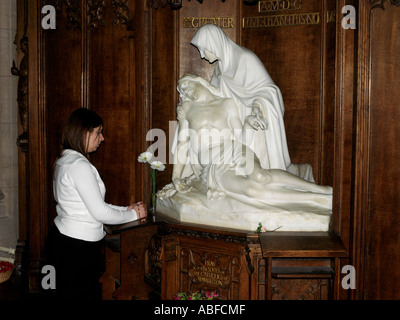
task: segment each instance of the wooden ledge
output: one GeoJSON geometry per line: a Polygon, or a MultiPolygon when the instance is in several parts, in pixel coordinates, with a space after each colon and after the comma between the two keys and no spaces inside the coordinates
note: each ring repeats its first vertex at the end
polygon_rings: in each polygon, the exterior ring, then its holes
{"type": "Polygon", "coordinates": [[[330,257],[348,257],[348,253],[339,236],[333,234],[328,232],[267,232],[259,235],[262,254],[264,258],[286,257],[289,258],[307,258],[330,257]]]}

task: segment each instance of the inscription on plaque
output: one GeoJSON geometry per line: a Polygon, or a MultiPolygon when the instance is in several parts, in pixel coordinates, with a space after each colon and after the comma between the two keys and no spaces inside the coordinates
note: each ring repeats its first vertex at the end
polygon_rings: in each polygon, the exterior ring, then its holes
{"type": "MultiPolygon", "coordinates": [[[[291,26],[314,25],[320,24],[321,20],[321,12],[309,12],[305,13],[301,12],[299,13],[286,13],[272,14],[260,16],[246,17],[242,18],[242,28],[259,28],[274,27],[291,26]]],[[[302,0],[263,0],[258,2],[258,12],[263,13],[275,13],[285,11],[289,11],[300,10],[302,7],[302,0]]],[[[335,22],[336,20],[336,11],[328,11],[326,14],[326,23],[335,22]]]]}
{"type": "Polygon", "coordinates": [[[270,0],[266,1],[259,1],[258,10],[258,12],[263,12],[261,13],[270,12],[275,12],[289,10],[296,10],[301,9],[301,0],[270,0]]]}
{"type": "Polygon", "coordinates": [[[205,260],[203,265],[194,265],[192,269],[189,270],[189,275],[192,279],[192,281],[197,282],[201,282],[207,284],[221,286],[228,285],[230,282],[230,276],[225,269],[217,266],[215,261],[205,260]]]}
{"type": "Polygon", "coordinates": [[[243,28],[252,28],[271,27],[288,26],[311,25],[315,25],[320,23],[320,15],[318,11],[314,13],[287,14],[278,15],[274,15],[253,17],[247,17],[243,18],[243,28]]]}
{"type": "Polygon", "coordinates": [[[234,28],[235,26],[235,18],[233,17],[184,17],[183,20],[183,28],[199,28],[202,26],[206,24],[213,24],[218,26],[221,28],[234,28]]]}

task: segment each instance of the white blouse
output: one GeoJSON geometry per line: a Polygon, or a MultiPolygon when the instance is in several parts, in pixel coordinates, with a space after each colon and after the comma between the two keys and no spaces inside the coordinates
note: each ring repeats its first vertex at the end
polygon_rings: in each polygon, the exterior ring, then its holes
{"type": "Polygon", "coordinates": [[[88,159],[78,152],[73,150],[65,150],[60,158],[56,162],[53,185],[54,198],[57,203],[56,210],[58,214],[54,221],[60,233],[70,237],[87,241],[100,241],[105,235],[103,228],[103,224],[117,224],[126,223],[137,219],[137,214],[133,209],[128,211],[126,207],[110,205],[104,202],[106,190],[105,186],[96,168],[90,163],[88,159]]]}

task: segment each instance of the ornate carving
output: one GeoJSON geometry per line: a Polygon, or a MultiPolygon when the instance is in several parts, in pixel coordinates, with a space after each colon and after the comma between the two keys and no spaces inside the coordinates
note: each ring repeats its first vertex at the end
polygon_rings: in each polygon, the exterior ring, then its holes
{"type": "MultiPolygon", "coordinates": [[[[114,8],[114,13],[113,24],[116,25],[125,25],[128,32],[129,31],[134,31],[133,24],[133,20],[129,18],[129,4],[128,0],[112,0],[112,4],[114,8]]],[[[128,37],[130,38],[134,38],[134,33],[133,33],[128,37]]]]}
{"type": "Polygon", "coordinates": [[[56,11],[62,10],[61,9],[61,7],[64,0],[45,0],[45,5],[51,5],[55,7],[56,11]]]}
{"type": "MultiPolygon", "coordinates": [[[[82,15],[81,5],[81,1],[79,0],[43,0],[44,4],[42,5],[50,5],[54,6],[58,14],[62,9],[63,4],[64,4],[66,8],[67,20],[67,27],[68,29],[73,28],[79,30],[81,30],[82,15]]],[[[92,2],[94,1],[90,1],[88,2],[92,2]]]]}
{"type": "Polygon", "coordinates": [[[87,12],[88,18],[88,27],[91,28],[95,28],[99,25],[104,26],[104,21],[103,16],[106,5],[105,0],[90,0],[87,2],[88,10],[88,14],[87,12]]]}
{"type": "MultiPolygon", "coordinates": [[[[371,10],[372,10],[379,7],[380,8],[383,10],[385,10],[384,4],[386,0],[371,0],[371,10]]],[[[400,0],[390,0],[390,3],[393,5],[400,6],[400,0]]]]}
{"type": "Polygon", "coordinates": [[[247,246],[245,247],[246,255],[246,259],[248,266],[248,268],[251,274],[254,272],[254,268],[253,264],[251,260],[250,252],[251,252],[250,248],[247,246]]]}
{"type": "Polygon", "coordinates": [[[67,28],[74,28],[80,30],[81,30],[82,15],[81,8],[81,1],[79,0],[64,0],[64,1],[66,8],[68,22],[67,23],[67,28]]]}
{"type": "Polygon", "coordinates": [[[175,261],[177,259],[176,248],[177,245],[176,241],[173,236],[165,236],[164,238],[163,236],[162,242],[164,247],[163,258],[167,262],[171,261],[175,261]]]}
{"type": "Polygon", "coordinates": [[[17,140],[17,144],[23,152],[28,152],[28,123],[29,115],[28,92],[28,68],[29,64],[28,51],[28,38],[24,35],[20,41],[20,50],[24,55],[21,60],[19,70],[16,66],[15,61],[13,61],[13,65],[11,69],[12,74],[19,77],[18,82],[18,90],[17,94],[18,110],[23,133],[19,136],[17,140]]]}
{"type": "Polygon", "coordinates": [[[129,7],[128,0],[112,0],[112,4],[114,8],[114,16],[113,21],[114,25],[123,24],[127,25],[129,22],[129,7]]]}
{"type": "Polygon", "coordinates": [[[161,238],[159,235],[155,235],[150,239],[150,243],[146,252],[145,273],[145,277],[150,286],[157,291],[160,291],[161,281],[162,262],[161,255],[161,251],[162,247],[161,238]]]}
{"type": "MultiPolygon", "coordinates": [[[[164,9],[168,3],[169,4],[171,8],[171,9],[176,10],[181,8],[182,6],[182,0],[161,0],[161,4],[164,9]]],[[[148,0],[148,7],[156,9],[158,9],[158,0],[148,0]]],[[[203,0],[197,0],[201,5],[203,2],[203,0]]],[[[220,0],[223,2],[225,2],[225,0],[220,0]]]]}
{"type": "Polygon", "coordinates": [[[166,233],[170,233],[180,235],[189,236],[197,238],[203,238],[211,240],[222,240],[226,242],[230,242],[237,243],[247,244],[247,237],[243,236],[228,234],[222,234],[210,232],[196,230],[176,228],[169,225],[162,224],[159,229],[166,233]]]}
{"type": "Polygon", "coordinates": [[[279,280],[273,279],[271,284],[272,290],[272,299],[275,300],[328,300],[328,279],[285,279],[279,280]]]}
{"type": "Polygon", "coordinates": [[[198,248],[194,248],[183,247],[180,251],[180,291],[219,290],[221,299],[230,299],[234,298],[237,292],[239,284],[239,276],[241,265],[241,259],[237,256],[214,252],[210,252],[209,250],[202,250],[198,248]]]}

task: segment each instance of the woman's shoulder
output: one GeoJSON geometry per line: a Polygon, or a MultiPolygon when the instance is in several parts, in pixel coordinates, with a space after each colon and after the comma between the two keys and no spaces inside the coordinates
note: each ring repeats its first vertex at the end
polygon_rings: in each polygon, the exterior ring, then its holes
{"type": "Polygon", "coordinates": [[[80,153],[74,150],[69,149],[65,149],[61,154],[61,157],[57,160],[57,164],[60,165],[67,165],[84,164],[82,165],[90,164],[88,159],[80,153]]]}

